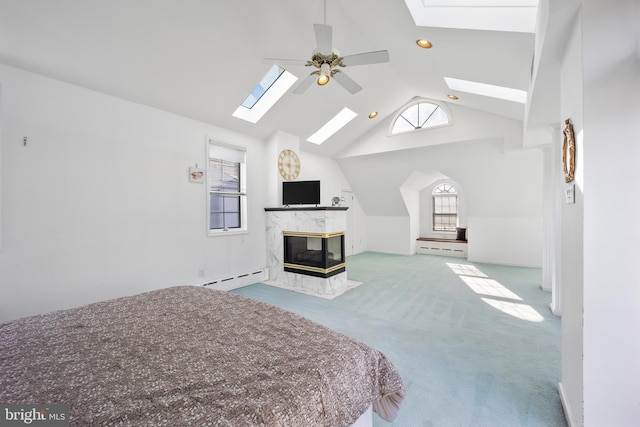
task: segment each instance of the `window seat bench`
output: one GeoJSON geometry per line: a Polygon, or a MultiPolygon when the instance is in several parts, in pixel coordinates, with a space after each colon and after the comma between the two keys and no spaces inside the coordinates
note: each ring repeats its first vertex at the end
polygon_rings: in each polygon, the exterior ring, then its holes
{"type": "Polygon", "coordinates": [[[438,255],[454,257],[467,258],[467,247],[468,243],[466,240],[462,240],[439,238],[431,238],[421,237],[417,239],[417,246],[416,253],[421,254],[438,255]]]}

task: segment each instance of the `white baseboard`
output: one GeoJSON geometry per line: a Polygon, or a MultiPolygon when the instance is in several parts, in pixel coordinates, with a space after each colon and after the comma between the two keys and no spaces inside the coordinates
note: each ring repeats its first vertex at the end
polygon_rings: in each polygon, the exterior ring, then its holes
{"type": "Polygon", "coordinates": [[[214,279],[203,279],[202,282],[196,283],[194,285],[212,288],[217,290],[228,291],[264,281],[268,279],[268,268],[262,268],[262,269],[240,274],[214,279]]]}
{"type": "Polygon", "coordinates": [[[582,424],[577,424],[573,419],[571,415],[572,413],[571,408],[565,394],[562,383],[558,383],[558,390],[561,402],[564,412],[565,418],[569,427],[577,427],[582,424]]]}
{"type": "Polygon", "coordinates": [[[561,317],[561,310],[558,309],[557,305],[552,302],[549,306],[551,312],[556,316],[561,317]]]}

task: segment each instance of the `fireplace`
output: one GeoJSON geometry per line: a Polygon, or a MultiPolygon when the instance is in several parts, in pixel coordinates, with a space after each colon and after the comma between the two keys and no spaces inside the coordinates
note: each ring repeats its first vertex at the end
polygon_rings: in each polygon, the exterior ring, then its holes
{"type": "Polygon", "coordinates": [[[291,207],[265,208],[266,216],[266,236],[268,280],[263,283],[327,299],[334,299],[361,283],[347,279],[345,244],[347,229],[346,207],[330,206],[332,207],[291,207]]]}
{"type": "Polygon", "coordinates": [[[286,232],[283,232],[284,240],[284,271],[305,275],[326,278],[336,275],[345,271],[344,237],[344,232],[328,233],[286,232]]]}

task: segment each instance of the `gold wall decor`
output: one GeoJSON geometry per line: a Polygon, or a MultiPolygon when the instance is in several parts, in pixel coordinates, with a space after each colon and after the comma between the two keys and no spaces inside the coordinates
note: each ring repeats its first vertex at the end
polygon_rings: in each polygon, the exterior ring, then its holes
{"type": "Polygon", "coordinates": [[[278,158],[278,165],[281,176],[286,180],[295,180],[298,176],[300,172],[300,160],[298,156],[294,151],[289,149],[284,149],[280,154],[278,158]]]}
{"type": "Polygon", "coordinates": [[[568,183],[574,180],[575,170],[575,141],[573,127],[569,118],[565,120],[565,127],[563,131],[564,136],[563,151],[563,161],[565,178],[565,182],[568,183]]]}

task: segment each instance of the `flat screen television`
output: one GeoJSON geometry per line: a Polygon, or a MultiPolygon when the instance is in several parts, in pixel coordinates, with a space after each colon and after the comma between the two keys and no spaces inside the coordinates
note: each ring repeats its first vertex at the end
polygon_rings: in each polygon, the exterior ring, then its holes
{"type": "Polygon", "coordinates": [[[282,202],[284,206],[295,205],[320,205],[320,181],[283,181],[282,192],[282,202]]]}

